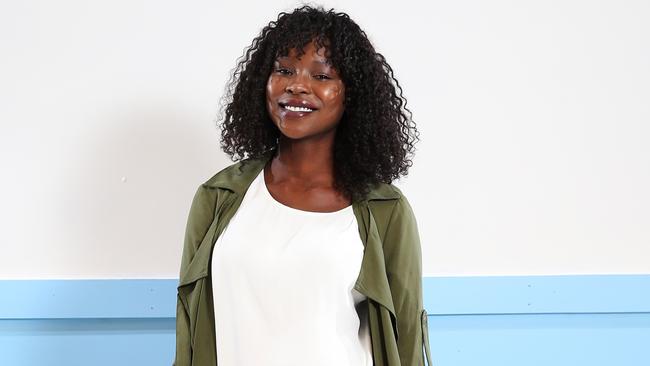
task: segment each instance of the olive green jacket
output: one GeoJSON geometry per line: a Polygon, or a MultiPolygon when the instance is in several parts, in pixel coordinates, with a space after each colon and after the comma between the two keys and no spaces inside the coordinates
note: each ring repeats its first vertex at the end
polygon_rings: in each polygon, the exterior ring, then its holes
{"type": "MultiPolygon", "coordinates": [[[[398,188],[391,184],[382,183],[375,186],[364,200],[351,204],[359,226],[360,236],[365,247],[360,272],[353,288],[368,297],[367,305],[374,366],[425,366],[425,360],[431,365],[428,337],[427,313],[423,306],[422,293],[421,250],[417,225],[410,204],[398,188]]],[[[192,202],[186,227],[177,296],[175,366],[217,366],[212,286],[211,281],[211,256],[216,240],[238,208],[248,187],[269,159],[269,155],[263,158],[249,160],[243,166],[241,161],[224,168],[197,189],[192,202]]]]}

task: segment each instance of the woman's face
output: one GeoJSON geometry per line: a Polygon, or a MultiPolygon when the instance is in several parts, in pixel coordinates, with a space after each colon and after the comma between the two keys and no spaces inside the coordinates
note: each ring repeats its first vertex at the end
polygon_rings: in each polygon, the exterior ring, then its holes
{"type": "Polygon", "coordinates": [[[276,59],[267,82],[266,92],[267,110],[271,119],[284,136],[294,139],[299,139],[324,135],[328,132],[334,132],[344,111],[345,86],[334,68],[326,63],[325,49],[316,50],[313,42],[304,47],[305,53],[298,60],[295,49],[291,49],[288,56],[276,59]]]}

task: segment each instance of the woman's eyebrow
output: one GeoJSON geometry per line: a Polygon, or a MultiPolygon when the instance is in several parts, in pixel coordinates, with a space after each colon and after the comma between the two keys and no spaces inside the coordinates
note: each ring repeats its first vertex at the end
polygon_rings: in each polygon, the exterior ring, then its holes
{"type": "Polygon", "coordinates": [[[330,63],[326,60],[315,60],[311,62],[317,64],[321,64],[325,65],[330,66],[330,63]]]}
{"type": "MultiPolygon", "coordinates": [[[[327,60],[326,60],[317,59],[312,61],[312,64],[322,64],[324,65],[331,66],[331,63],[327,60]]],[[[274,62],[287,61],[292,61],[292,59],[286,56],[282,57],[279,57],[274,60],[274,62]]]]}

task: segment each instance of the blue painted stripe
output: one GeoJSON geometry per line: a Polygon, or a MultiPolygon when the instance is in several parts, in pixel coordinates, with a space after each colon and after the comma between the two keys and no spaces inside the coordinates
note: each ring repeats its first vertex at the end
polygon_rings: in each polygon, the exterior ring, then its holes
{"type": "Polygon", "coordinates": [[[434,315],[429,318],[430,345],[434,365],[439,366],[637,366],[650,366],[650,314],[590,313],[588,314],[528,314],[434,315]]]}
{"type": "Polygon", "coordinates": [[[137,319],[130,319],[36,319],[0,320],[0,365],[5,366],[116,366],[168,366],[173,364],[175,350],[175,318],[159,318],[137,319]]]}
{"type": "Polygon", "coordinates": [[[54,319],[95,318],[164,318],[175,317],[177,279],[168,280],[132,279],[119,279],[115,280],[8,280],[0,281],[0,293],[3,294],[0,304],[0,319],[54,319]]]}
{"type": "MultiPolygon", "coordinates": [[[[560,276],[519,276],[427,277],[423,278],[424,305],[430,315],[513,314],[568,313],[650,313],[650,275],[564,275],[560,276]]],[[[3,295],[0,304],[0,319],[59,319],[90,318],[174,318],[175,314],[177,279],[109,279],[101,280],[0,280],[0,291],[3,295]]]]}
{"type": "MultiPolygon", "coordinates": [[[[650,348],[646,347],[650,339],[650,275],[566,275],[556,276],[427,277],[423,279],[424,302],[429,314],[429,338],[434,364],[438,366],[541,366],[612,365],[643,366],[650,365],[650,348]]],[[[150,280],[128,279],[124,280],[0,280],[0,365],[86,365],[105,366],[118,364],[126,366],[170,365],[173,361],[175,341],[175,308],[177,279],[150,280]]]]}
{"type": "Polygon", "coordinates": [[[590,313],[650,313],[650,275],[557,275],[555,276],[497,276],[475,277],[427,277],[423,279],[424,304],[429,314],[449,315],[494,314],[590,313]]]}

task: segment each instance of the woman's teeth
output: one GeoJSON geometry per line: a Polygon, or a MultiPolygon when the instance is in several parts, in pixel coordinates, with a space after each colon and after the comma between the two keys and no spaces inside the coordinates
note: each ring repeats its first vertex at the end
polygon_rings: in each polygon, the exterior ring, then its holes
{"type": "Polygon", "coordinates": [[[310,112],[314,111],[313,110],[309,108],[302,107],[298,107],[290,106],[286,105],[288,106],[284,106],[284,108],[289,110],[292,111],[310,112]]]}

